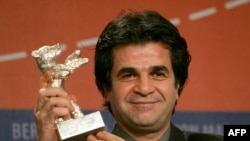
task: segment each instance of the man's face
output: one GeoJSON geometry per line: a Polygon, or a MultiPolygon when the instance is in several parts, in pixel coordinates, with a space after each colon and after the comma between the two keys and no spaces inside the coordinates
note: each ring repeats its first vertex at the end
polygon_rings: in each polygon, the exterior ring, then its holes
{"type": "Polygon", "coordinates": [[[106,98],[111,104],[113,114],[120,128],[127,131],[129,130],[142,131],[157,130],[161,129],[166,130],[169,126],[171,114],[175,106],[175,103],[178,98],[178,91],[176,85],[169,52],[165,45],[160,43],[151,42],[143,45],[138,44],[122,46],[115,49],[114,54],[114,65],[111,73],[112,85],[112,90],[106,93],[106,98]]]}

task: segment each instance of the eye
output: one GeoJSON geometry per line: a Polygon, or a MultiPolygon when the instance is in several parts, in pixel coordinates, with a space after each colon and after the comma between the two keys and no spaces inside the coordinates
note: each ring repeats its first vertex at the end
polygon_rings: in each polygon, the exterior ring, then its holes
{"type": "Polygon", "coordinates": [[[167,78],[167,74],[161,71],[157,72],[153,72],[152,75],[153,79],[159,80],[163,80],[167,78]]]}
{"type": "Polygon", "coordinates": [[[120,76],[120,80],[126,81],[130,81],[135,79],[136,75],[132,73],[125,73],[120,76]]]}
{"type": "Polygon", "coordinates": [[[157,73],[153,73],[153,76],[157,77],[161,77],[165,76],[165,74],[161,72],[155,72],[157,73]]]}
{"type": "Polygon", "coordinates": [[[125,68],[121,68],[117,73],[117,75],[116,75],[119,80],[124,81],[130,81],[135,79],[138,75],[138,74],[135,68],[131,67],[123,67],[125,68]]]}

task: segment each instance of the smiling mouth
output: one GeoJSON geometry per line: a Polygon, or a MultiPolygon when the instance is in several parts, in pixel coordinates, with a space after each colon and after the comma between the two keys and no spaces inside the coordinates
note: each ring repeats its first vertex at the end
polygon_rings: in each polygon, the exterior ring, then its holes
{"type": "Polygon", "coordinates": [[[158,102],[157,101],[134,101],[129,103],[139,105],[154,104],[158,102]]]}
{"type": "Polygon", "coordinates": [[[151,109],[153,106],[153,105],[157,103],[157,101],[132,101],[134,102],[130,102],[130,103],[134,108],[143,110],[147,109],[151,109]]]}
{"type": "Polygon", "coordinates": [[[155,103],[158,103],[154,101],[141,101],[139,102],[132,102],[130,103],[134,110],[135,109],[137,111],[144,112],[152,110],[152,108],[153,108],[155,103]]]}

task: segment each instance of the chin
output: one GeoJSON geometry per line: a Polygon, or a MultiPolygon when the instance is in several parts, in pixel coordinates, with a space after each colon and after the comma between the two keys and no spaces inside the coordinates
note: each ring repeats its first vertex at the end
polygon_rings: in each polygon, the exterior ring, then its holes
{"type": "Polygon", "coordinates": [[[146,126],[152,127],[152,125],[153,125],[158,121],[154,119],[152,119],[152,115],[151,114],[151,118],[147,117],[143,117],[137,118],[133,120],[135,122],[133,123],[137,125],[135,126],[141,126],[148,127],[146,126]]]}

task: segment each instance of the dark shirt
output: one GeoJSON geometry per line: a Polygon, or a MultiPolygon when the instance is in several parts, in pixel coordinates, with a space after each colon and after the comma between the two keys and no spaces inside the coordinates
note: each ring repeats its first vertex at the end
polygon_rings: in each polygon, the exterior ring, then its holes
{"type": "MultiPolygon", "coordinates": [[[[115,126],[112,133],[126,140],[127,141],[137,141],[134,139],[125,132],[122,130],[116,125],[115,126]]],[[[169,141],[170,135],[170,130],[171,129],[167,130],[167,132],[163,135],[159,141],[169,141]]]]}
{"type": "MultiPolygon", "coordinates": [[[[178,128],[172,124],[169,130],[161,137],[160,141],[223,141],[223,136],[210,134],[200,133],[186,131],[182,131],[178,128]]],[[[128,141],[137,141],[134,139],[125,132],[118,127],[116,124],[112,132],[112,133],[128,141]]]]}

